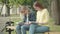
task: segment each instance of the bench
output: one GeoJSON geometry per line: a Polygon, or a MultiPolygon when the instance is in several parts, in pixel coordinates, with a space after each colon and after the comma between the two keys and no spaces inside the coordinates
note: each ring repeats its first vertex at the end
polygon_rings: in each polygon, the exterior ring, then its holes
{"type": "MultiPolygon", "coordinates": [[[[8,33],[9,31],[9,34],[12,34],[10,33],[16,29],[16,26],[13,25],[13,26],[10,24],[14,22],[7,22],[7,25],[9,26],[6,26],[7,30],[8,33]]],[[[46,30],[43,32],[42,33],[48,32],[48,34],[49,34],[49,27],[47,31],[46,30]]],[[[40,28],[39,27],[39,29],[40,29],[40,28]]],[[[40,31],[39,30],[39,32],[40,32],[40,31]]]]}
{"type": "Polygon", "coordinates": [[[17,26],[8,26],[5,28],[12,29],[17,29],[15,27],[17,26]]]}
{"type": "Polygon", "coordinates": [[[7,33],[11,34],[12,30],[13,32],[15,28],[14,23],[13,21],[7,21],[6,24],[6,32],[9,32],[7,33]]]}
{"type": "MultiPolygon", "coordinates": [[[[7,26],[6,28],[13,30],[17,29],[16,28],[16,26],[7,26]]],[[[12,31],[9,31],[9,34],[11,34],[12,31]]],[[[48,32],[43,32],[49,34],[49,30],[48,32]]]]}
{"type": "Polygon", "coordinates": [[[15,30],[16,28],[16,26],[7,26],[6,28],[10,30],[6,31],[10,33],[9,34],[11,34],[11,32],[15,30]]]}

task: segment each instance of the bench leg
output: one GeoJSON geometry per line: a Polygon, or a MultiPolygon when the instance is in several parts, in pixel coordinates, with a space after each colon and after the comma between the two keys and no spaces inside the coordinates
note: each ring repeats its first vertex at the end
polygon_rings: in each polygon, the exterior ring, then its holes
{"type": "Polygon", "coordinates": [[[11,31],[7,32],[10,34],[11,34],[11,31]]]}

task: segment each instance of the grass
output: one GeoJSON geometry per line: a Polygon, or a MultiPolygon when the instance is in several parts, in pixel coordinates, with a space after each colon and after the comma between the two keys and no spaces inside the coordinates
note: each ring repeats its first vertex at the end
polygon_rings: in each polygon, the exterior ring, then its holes
{"type": "Polygon", "coordinates": [[[50,28],[50,31],[59,32],[60,32],[60,25],[55,25],[55,21],[51,19],[49,23],[48,24],[50,28]]]}
{"type": "Polygon", "coordinates": [[[60,26],[56,25],[50,25],[49,28],[50,26],[50,31],[59,32],[60,32],[60,26]]]}

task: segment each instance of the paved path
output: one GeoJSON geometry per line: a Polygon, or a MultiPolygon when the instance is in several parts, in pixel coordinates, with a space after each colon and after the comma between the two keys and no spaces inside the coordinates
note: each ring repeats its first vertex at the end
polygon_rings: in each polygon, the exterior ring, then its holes
{"type": "Polygon", "coordinates": [[[0,32],[5,26],[6,21],[7,22],[9,18],[5,17],[0,17],[0,32]]]}

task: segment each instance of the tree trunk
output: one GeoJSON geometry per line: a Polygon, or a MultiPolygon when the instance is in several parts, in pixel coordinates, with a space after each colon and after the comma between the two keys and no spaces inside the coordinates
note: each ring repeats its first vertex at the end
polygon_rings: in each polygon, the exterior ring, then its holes
{"type": "Polygon", "coordinates": [[[4,3],[1,14],[2,16],[6,16],[6,10],[7,12],[6,8],[7,9],[5,4],[4,3]]]}
{"type": "Polygon", "coordinates": [[[6,16],[10,16],[10,9],[5,3],[2,9],[1,15],[5,17],[6,16]]]}
{"type": "Polygon", "coordinates": [[[57,0],[58,6],[58,17],[59,15],[58,19],[59,17],[59,21],[58,25],[60,25],[60,0],[57,0]]]}
{"type": "Polygon", "coordinates": [[[55,21],[55,24],[59,24],[59,17],[58,10],[58,6],[57,1],[59,0],[52,0],[51,5],[51,14],[55,21]]]}
{"type": "Polygon", "coordinates": [[[10,16],[10,7],[7,5],[6,4],[7,10],[7,16],[10,16]]]}
{"type": "Polygon", "coordinates": [[[6,4],[6,5],[7,10],[6,8],[7,12],[6,10],[7,14],[6,16],[10,16],[10,11],[9,0],[5,0],[4,4],[6,4]]]}

